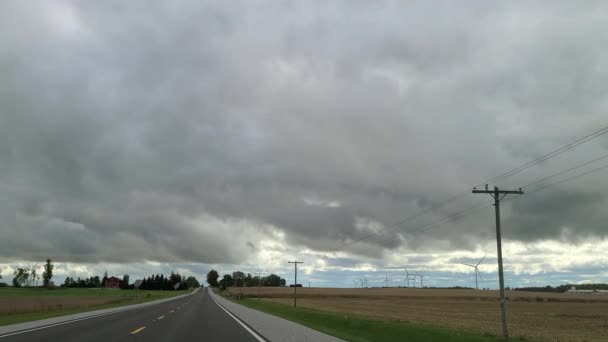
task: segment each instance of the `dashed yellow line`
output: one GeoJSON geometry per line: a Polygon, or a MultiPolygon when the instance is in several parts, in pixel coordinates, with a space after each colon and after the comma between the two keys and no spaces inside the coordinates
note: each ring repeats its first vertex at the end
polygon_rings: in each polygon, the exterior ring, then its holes
{"type": "Polygon", "coordinates": [[[166,316],[163,315],[159,317],[158,316],[157,320],[161,320],[166,316]]]}
{"type": "Polygon", "coordinates": [[[138,328],[131,332],[131,336],[132,335],[136,334],[140,332],[146,328],[145,326],[138,328]]]}

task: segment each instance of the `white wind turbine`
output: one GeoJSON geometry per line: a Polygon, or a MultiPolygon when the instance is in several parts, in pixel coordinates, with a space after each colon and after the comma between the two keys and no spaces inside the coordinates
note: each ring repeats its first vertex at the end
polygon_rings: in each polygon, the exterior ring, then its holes
{"type": "Polygon", "coordinates": [[[415,288],[416,275],[410,275],[410,274],[405,266],[404,268],[406,275],[405,281],[407,285],[408,289],[410,286],[410,280],[413,280],[413,284],[415,288]]]}
{"type": "Polygon", "coordinates": [[[476,265],[468,264],[462,264],[471,267],[473,267],[475,272],[476,288],[477,290],[478,288],[478,276],[483,280],[482,278],[479,270],[478,267],[485,258],[486,256],[485,254],[479,261],[476,265]]]}
{"type": "Polygon", "coordinates": [[[420,288],[423,288],[423,277],[424,277],[426,276],[419,273],[416,274],[420,277],[420,288]]]}

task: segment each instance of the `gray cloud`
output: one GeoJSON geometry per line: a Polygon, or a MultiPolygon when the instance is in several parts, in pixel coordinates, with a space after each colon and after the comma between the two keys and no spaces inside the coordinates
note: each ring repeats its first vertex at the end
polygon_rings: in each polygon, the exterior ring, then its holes
{"type": "MultiPolygon", "coordinates": [[[[371,227],[357,227],[357,219],[375,222],[383,236],[347,247],[356,254],[380,257],[384,248],[472,248],[480,240],[493,237],[489,212],[426,231],[416,229],[483,200],[467,198],[450,208],[401,226],[396,232],[383,227],[546,152],[603,124],[606,106],[606,11],[601,2],[587,8],[555,5],[552,9],[511,4],[495,8],[483,2],[463,6],[449,5],[439,10],[432,4],[409,5],[306,2],[262,5],[186,2],[151,5],[147,2],[47,3],[36,12],[20,1],[0,4],[0,72],[4,76],[0,86],[0,202],[1,256],[29,259],[51,254],[68,261],[238,262],[242,257],[229,251],[234,247],[252,250],[271,224],[286,232],[287,243],[325,251],[369,235],[371,227]],[[306,203],[307,197],[340,204],[332,207],[306,203]]],[[[606,200],[601,191],[589,193],[589,181],[557,196],[553,193],[514,203],[504,210],[510,239],[530,240],[561,235],[565,226],[577,233],[606,235],[603,215],[593,215],[606,200]]],[[[517,186],[607,150],[606,139],[569,153],[560,162],[544,164],[506,182],[505,186],[517,186]]]]}

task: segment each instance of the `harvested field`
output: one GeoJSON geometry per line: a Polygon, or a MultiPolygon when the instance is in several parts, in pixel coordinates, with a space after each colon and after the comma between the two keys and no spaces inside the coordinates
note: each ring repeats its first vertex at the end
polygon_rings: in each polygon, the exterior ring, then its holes
{"type": "Polygon", "coordinates": [[[188,291],[141,291],[110,289],[60,288],[49,290],[41,288],[0,288],[0,325],[11,324],[29,320],[45,318],[106,307],[126,305],[164,298],[186,293],[188,291]]]}
{"type": "Polygon", "coordinates": [[[78,308],[85,308],[107,304],[119,303],[129,299],[122,297],[87,297],[83,296],[73,297],[39,297],[0,297],[0,315],[11,314],[46,311],[61,310],[66,310],[78,308]]]}
{"type": "MultiPolygon", "coordinates": [[[[298,288],[298,306],[308,308],[347,314],[356,314],[381,319],[386,319],[437,326],[478,333],[498,334],[500,325],[498,291],[393,288],[351,289],[319,288],[298,288]]],[[[525,292],[508,292],[508,316],[511,335],[527,337],[545,341],[608,341],[608,296],[596,295],[525,292]]],[[[293,288],[260,288],[260,296],[265,300],[287,304],[292,304],[293,288]]],[[[258,288],[230,288],[230,294],[235,295],[242,294],[246,296],[257,297],[258,288]]]]}

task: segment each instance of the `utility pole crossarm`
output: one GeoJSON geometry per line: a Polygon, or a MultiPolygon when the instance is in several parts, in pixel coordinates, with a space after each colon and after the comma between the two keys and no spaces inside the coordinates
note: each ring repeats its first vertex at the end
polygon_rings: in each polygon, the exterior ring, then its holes
{"type": "MultiPolygon", "coordinates": [[[[521,190],[499,190],[499,193],[502,194],[523,194],[523,191],[521,190]]],[[[495,192],[495,190],[479,190],[475,189],[471,192],[473,193],[492,194],[496,193],[495,192]]]]}

